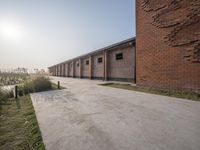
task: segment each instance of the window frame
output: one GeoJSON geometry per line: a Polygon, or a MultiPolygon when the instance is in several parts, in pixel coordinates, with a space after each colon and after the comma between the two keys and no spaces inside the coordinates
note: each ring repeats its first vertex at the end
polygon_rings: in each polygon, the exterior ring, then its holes
{"type": "Polygon", "coordinates": [[[97,63],[102,63],[103,61],[103,57],[98,57],[97,59],[97,63]]]}
{"type": "Polygon", "coordinates": [[[86,64],[88,67],[89,63],[89,60],[86,60],[85,62],[85,66],[86,64]]]}
{"type": "Polygon", "coordinates": [[[123,60],[124,59],[123,54],[123,52],[119,52],[121,53],[116,53],[115,56],[115,60],[123,60]]]}

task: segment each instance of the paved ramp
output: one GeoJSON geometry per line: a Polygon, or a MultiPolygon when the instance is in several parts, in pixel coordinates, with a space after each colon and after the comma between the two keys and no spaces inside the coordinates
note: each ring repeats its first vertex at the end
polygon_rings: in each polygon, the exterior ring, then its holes
{"type": "Polygon", "coordinates": [[[65,78],[54,78],[55,83],[59,80],[61,81],[61,85],[67,87],[64,90],[52,91],[37,93],[31,95],[41,131],[47,150],[200,150],[200,102],[196,102],[169,97],[143,93],[107,87],[96,85],[102,81],[95,81],[75,79],[65,78]]]}

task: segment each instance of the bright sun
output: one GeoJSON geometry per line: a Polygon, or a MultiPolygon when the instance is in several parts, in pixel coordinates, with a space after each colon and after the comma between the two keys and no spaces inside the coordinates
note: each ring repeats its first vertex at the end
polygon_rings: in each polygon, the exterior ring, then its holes
{"type": "Polygon", "coordinates": [[[1,37],[7,40],[20,40],[22,37],[22,31],[19,26],[19,25],[9,22],[0,22],[0,36],[3,36],[1,37]]]}

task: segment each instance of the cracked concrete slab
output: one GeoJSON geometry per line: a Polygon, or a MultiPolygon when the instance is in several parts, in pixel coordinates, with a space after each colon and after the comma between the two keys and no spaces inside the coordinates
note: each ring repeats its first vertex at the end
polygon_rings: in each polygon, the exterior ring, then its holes
{"type": "Polygon", "coordinates": [[[47,150],[119,150],[182,150],[200,150],[200,102],[197,102],[175,98],[138,92],[136,92],[97,85],[103,81],[96,81],[54,77],[53,80],[55,83],[59,80],[62,86],[67,88],[63,90],[51,91],[31,94],[32,99],[43,138],[47,150]]]}

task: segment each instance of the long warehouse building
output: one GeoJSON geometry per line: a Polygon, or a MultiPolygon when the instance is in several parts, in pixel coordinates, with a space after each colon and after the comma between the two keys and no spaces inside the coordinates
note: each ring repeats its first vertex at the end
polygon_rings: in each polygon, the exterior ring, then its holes
{"type": "Polygon", "coordinates": [[[129,39],[112,45],[92,52],[72,59],[66,61],[53,66],[49,67],[49,71],[51,75],[56,76],[66,77],[83,78],[93,79],[108,80],[124,81],[135,82],[135,38],[131,38],[129,39]]]}
{"type": "Polygon", "coordinates": [[[180,1],[166,0],[161,1],[155,0],[136,0],[136,39],[132,38],[110,46],[59,64],[51,67],[49,69],[52,75],[57,76],[62,76],[86,78],[95,79],[112,80],[131,81],[135,82],[137,86],[157,89],[170,90],[192,91],[200,93],[200,13],[200,0],[178,0],[180,1]]]}

